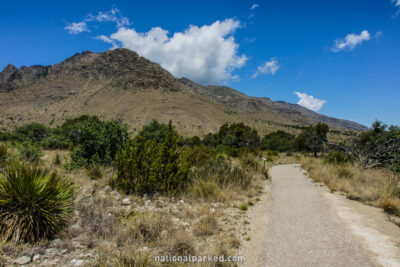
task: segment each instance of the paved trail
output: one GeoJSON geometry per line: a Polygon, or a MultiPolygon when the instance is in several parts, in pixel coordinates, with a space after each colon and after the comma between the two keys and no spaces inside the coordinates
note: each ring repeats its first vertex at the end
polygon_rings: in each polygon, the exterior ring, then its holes
{"type": "Polygon", "coordinates": [[[280,165],[272,168],[270,172],[272,181],[268,203],[264,210],[268,216],[264,225],[265,229],[260,247],[260,252],[253,266],[298,266],[338,266],[342,267],[349,266],[375,266],[358,241],[350,231],[340,220],[336,213],[321,194],[321,190],[304,175],[302,169],[297,165],[280,165]]]}

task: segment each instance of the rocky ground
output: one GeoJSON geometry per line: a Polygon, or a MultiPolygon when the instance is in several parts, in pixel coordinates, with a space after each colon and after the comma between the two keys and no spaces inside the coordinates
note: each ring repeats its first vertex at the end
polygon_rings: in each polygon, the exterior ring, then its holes
{"type": "MultiPolygon", "coordinates": [[[[266,182],[261,173],[255,174],[256,183],[252,189],[241,194],[230,192],[224,199],[216,200],[205,200],[195,199],[188,195],[183,195],[176,197],[169,197],[157,195],[150,198],[130,195],[124,195],[114,190],[104,182],[110,174],[105,171],[105,178],[99,181],[91,180],[83,172],[71,172],[60,169],[65,175],[73,178],[80,187],[76,200],[72,218],[65,230],[54,240],[33,245],[3,244],[0,249],[1,266],[127,266],[145,262],[148,266],[160,266],[154,260],[154,256],[167,254],[174,255],[180,254],[203,255],[238,255],[240,246],[251,240],[248,212],[252,210],[260,200],[266,182]]],[[[51,162],[55,152],[46,152],[45,160],[51,162]]],[[[200,266],[215,266],[210,263],[205,263],[200,266]]],[[[228,264],[222,266],[232,266],[228,264]]]]}

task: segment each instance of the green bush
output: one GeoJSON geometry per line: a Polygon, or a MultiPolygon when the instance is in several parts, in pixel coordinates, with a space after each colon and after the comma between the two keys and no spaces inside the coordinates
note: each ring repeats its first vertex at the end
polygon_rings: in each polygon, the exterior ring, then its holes
{"type": "Polygon", "coordinates": [[[26,141],[33,142],[39,142],[49,135],[51,131],[52,130],[48,127],[40,123],[34,122],[31,123],[16,127],[11,133],[13,137],[14,138],[18,141],[22,142],[26,141]]]}
{"type": "Polygon", "coordinates": [[[295,149],[295,135],[290,134],[285,132],[281,130],[277,130],[279,131],[273,132],[264,136],[261,142],[261,148],[264,150],[279,151],[277,152],[294,151],[295,149]]]}
{"type": "Polygon", "coordinates": [[[72,142],[65,137],[60,135],[53,134],[43,139],[40,143],[43,148],[48,149],[67,149],[71,147],[72,146],[72,142]]]}
{"type": "Polygon", "coordinates": [[[18,243],[23,242],[35,242],[42,239],[53,238],[55,235],[65,224],[71,211],[74,192],[74,186],[69,182],[59,176],[55,173],[43,168],[37,167],[16,160],[0,173],[0,233],[2,242],[13,241],[18,243]]]}
{"type": "Polygon", "coordinates": [[[238,156],[243,153],[247,153],[249,151],[253,152],[257,150],[260,144],[260,139],[256,130],[252,128],[241,123],[234,123],[230,125],[228,124],[223,124],[220,128],[218,133],[214,134],[209,134],[204,137],[203,142],[206,146],[211,147],[216,147],[218,152],[224,152],[232,156],[238,156]]]}
{"type": "Polygon", "coordinates": [[[114,121],[101,121],[94,117],[90,117],[86,120],[80,119],[79,121],[74,123],[70,122],[65,126],[64,133],[70,139],[74,146],[74,148],[70,155],[73,165],[80,167],[84,167],[93,164],[100,164],[109,165],[114,161],[117,151],[125,147],[128,137],[127,126],[114,121]]]}
{"type": "Polygon", "coordinates": [[[136,193],[141,195],[146,194],[152,194],[156,192],[165,193],[170,193],[184,188],[187,178],[189,164],[182,159],[178,146],[179,136],[170,122],[168,125],[168,131],[162,134],[166,136],[161,136],[162,143],[158,143],[157,139],[151,140],[145,140],[140,134],[133,140],[129,141],[127,147],[118,153],[116,159],[117,176],[114,182],[115,185],[127,193],[136,193]]]}
{"type": "Polygon", "coordinates": [[[18,146],[19,159],[24,160],[30,163],[38,163],[40,160],[40,158],[43,154],[43,152],[40,146],[33,144],[27,143],[23,143],[18,146]]]}
{"type": "Polygon", "coordinates": [[[187,162],[190,166],[197,165],[201,164],[216,156],[216,150],[214,149],[209,148],[201,144],[202,145],[197,145],[192,147],[188,147],[183,150],[182,155],[183,160],[187,162]]]}
{"type": "Polygon", "coordinates": [[[346,154],[336,150],[332,151],[330,151],[325,157],[324,162],[330,164],[336,164],[341,165],[350,162],[350,157],[346,154]]]}

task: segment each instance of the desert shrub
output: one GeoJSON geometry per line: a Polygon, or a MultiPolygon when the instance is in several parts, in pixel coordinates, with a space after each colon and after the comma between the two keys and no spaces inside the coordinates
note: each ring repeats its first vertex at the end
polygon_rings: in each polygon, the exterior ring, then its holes
{"type": "Polygon", "coordinates": [[[41,141],[50,134],[51,130],[50,128],[40,123],[34,122],[31,123],[16,127],[12,132],[11,134],[11,138],[17,141],[24,142],[24,141],[35,142],[39,142],[41,141]]]}
{"type": "Polygon", "coordinates": [[[74,192],[74,186],[69,182],[50,170],[34,166],[16,160],[0,173],[0,233],[2,241],[29,242],[35,242],[42,239],[51,238],[64,226],[72,209],[72,204],[74,192]]]}
{"type": "Polygon", "coordinates": [[[119,149],[124,148],[128,138],[127,126],[114,121],[101,121],[96,118],[91,117],[86,120],[80,120],[79,123],[73,124],[68,126],[65,134],[68,136],[75,147],[70,156],[74,165],[79,167],[83,166],[87,166],[91,164],[100,164],[109,165],[114,161],[116,153],[119,149]],[[75,136],[76,127],[78,127],[78,131],[75,136]]]}
{"type": "Polygon", "coordinates": [[[245,149],[252,152],[257,150],[260,144],[260,139],[256,130],[252,128],[241,123],[234,123],[230,125],[228,124],[223,124],[220,128],[218,133],[214,134],[209,134],[204,137],[203,142],[206,146],[211,147],[216,147],[218,152],[225,152],[230,155],[235,157],[245,151],[240,151],[241,149],[245,149]]]}
{"type": "Polygon", "coordinates": [[[209,212],[204,215],[200,217],[193,230],[194,234],[198,236],[209,236],[215,234],[219,229],[219,227],[215,214],[209,212]]]}
{"type": "Polygon", "coordinates": [[[191,147],[198,146],[202,144],[200,137],[196,136],[192,136],[194,137],[185,138],[181,138],[180,142],[179,143],[180,146],[187,146],[191,147]]]}
{"type": "Polygon", "coordinates": [[[350,162],[350,157],[344,153],[343,153],[339,151],[336,150],[329,152],[325,157],[324,163],[334,164],[338,164],[338,165],[350,162]]]}
{"type": "Polygon", "coordinates": [[[115,180],[115,185],[127,193],[152,194],[156,192],[165,193],[170,193],[183,188],[187,180],[189,164],[182,159],[178,146],[179,136],[170,122],[168,125],[168,130],[162,138],[163,142],[159,144],[154,140],[145,140],[140,134],[133,140],[129,141],[127,147],[119,152],[116,159],[117,176],[115,180]]]}
{"type": "Polygon", "coordinates": [[[41,147],[35,144],[28,143],[24,143],[18,146],[18,151],[20,159],[23,160],[27,161],[31,163],[38,163],[40,160],[40,158],[43,154],[41,147]]]}
{"type": "Polygon", "coordinates": [[[103,177],[103,174],[101,168],[102,167],[97,164],[93,164],[89,166],[88,165],[86,172],[89,177],[94,180],[99,179],[103,177]]]}
{"type": "Polygon", "coordinates": [[[264,136],[261,142],[261,148],[264,150],[279,151],[277,152],[293,151],[295,148],[295,136],[289,133],[287,133],[281,130],[277,130],[279,131],[273,132],[264,136]]]}
{"type": "Polygon", "coordinates": [[[159,144],[163,143],[167,133],[169,132],[168,124],[163,123],[159,123],[157,120],[153,120],[150,124],[143,126],[142,130],[140,131],[138,136],[141,136],[145,141],[152,140],[159,144]]]}
{"type": "Polygon", "coordinates": [[[48,149],[67,149],[71,147],[72,146],[72,142],[65,137],[60,135],[54,134],[51,135],[43,139],[40,143],[43,148],[48,149]]]}
{"type": "Polygon", "coordinates": [[[188,147],[183,150],[182,155],[183,159],[190,165],[198,165],[215,157],[216,155],[216,150],[211,148],[209,148],[201,144],[202,145],[197,145],[192,147],[188,147]]]}
{"type": "Polygon", "coordinates": [[[303,152],[313,152],[316,157],[317,153],[322,151],[327,140],[327,135],[329,131],[328,125],[323,123],[318,123],[315,125],[304,128],[302,132],[296,137],[295,141],[296,149],[303,152]]]}

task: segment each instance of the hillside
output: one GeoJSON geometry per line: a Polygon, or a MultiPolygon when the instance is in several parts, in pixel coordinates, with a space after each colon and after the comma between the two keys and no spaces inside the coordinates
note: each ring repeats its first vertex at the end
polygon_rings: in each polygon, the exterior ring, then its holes
{"type": "Polygon", "coordinates": [[[34,66],[17,68],[10,64],[0,74],[0,127],[5,128],[32,121],[39,121],[53,126],[62,123],[65,119],[83,114],[93,114],[105,119],[120,119],[127,123],[134,132],[153,119],[157,119],[163,122],[172,119],[182,134],[189,135],[202,135],[211,131],[216,131],[222,123],[244,121],[264,133],[278,129],[295,130],[296,126],[304,126],[320,121],[340,130],[366,130],[365,126],[353,122],[332,118],[313,112],[298,105],[279,101],[275,102],[267,98],[260,98],[248,96],[228,87],[216,86],[203,86],[186,79],[177,79],[157,64],[146,59],[128,49],[117,49],[101,53],[94,53],[87,51],[75,55],[57,64],[49,66],[34,66]]]}

